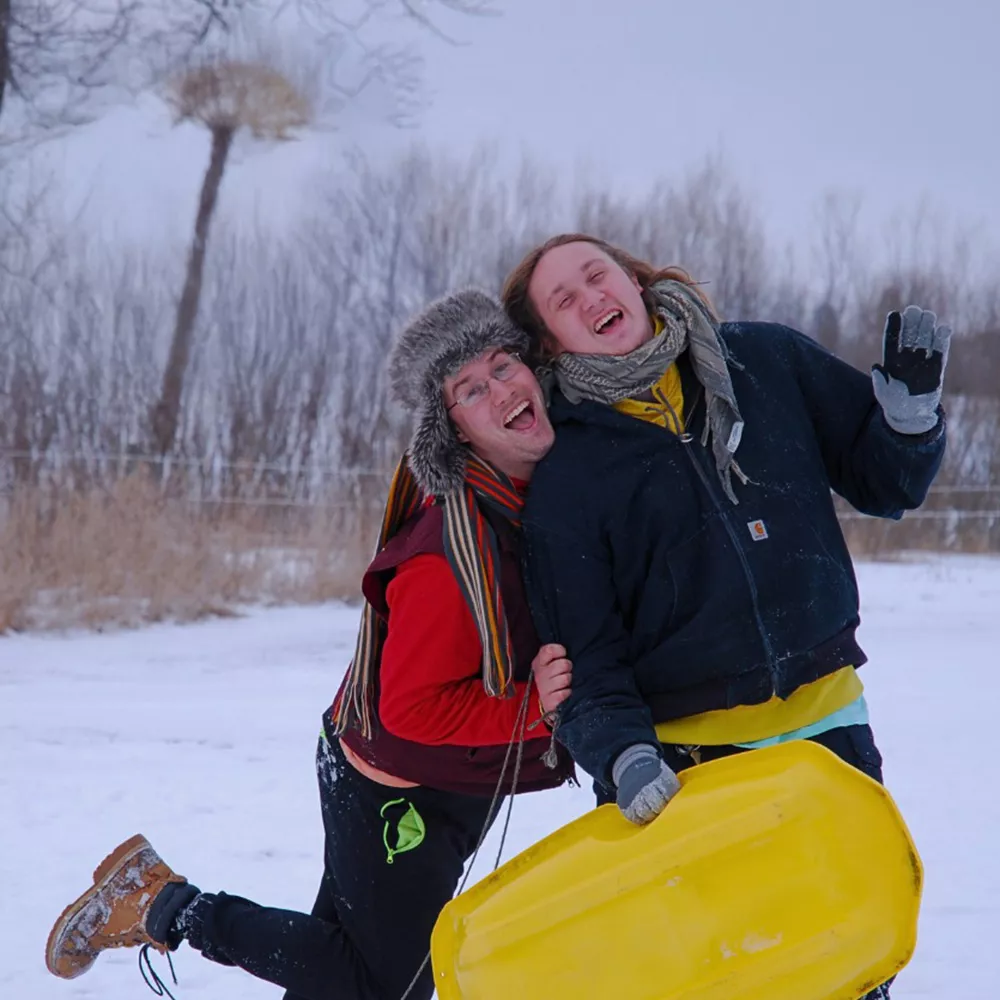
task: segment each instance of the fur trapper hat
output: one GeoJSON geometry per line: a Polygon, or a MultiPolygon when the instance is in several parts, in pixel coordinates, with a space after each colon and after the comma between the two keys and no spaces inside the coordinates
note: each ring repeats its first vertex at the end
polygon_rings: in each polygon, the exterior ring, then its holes
{"type": "Polygon", "coordinates": [[[421,489],[427,494],[440,495],[459,489],[463,485],[466,468],[466,446],[460,442],[446,411],[443,396],[443,381],[487,351],[498,347],[526,353],[529,343],[527,335],[511,322],[497,300],[479,290],[469,289],[438,299],[410,321],[400,334],[389,359],[389,374],[394,397],[415,417],[415,425],[409,448],[409,466],[421,489]]]}

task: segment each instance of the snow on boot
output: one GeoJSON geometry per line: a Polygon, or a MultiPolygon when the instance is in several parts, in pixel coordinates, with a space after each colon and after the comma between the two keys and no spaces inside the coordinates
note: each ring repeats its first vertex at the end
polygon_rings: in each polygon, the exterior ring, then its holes
{"type": "Polygon", "coordinates": [[[163,953],[178,943],[167,940],[173,916],[197,894],[198,890],[168,867],[142,835],[136,835],[118,846],[95,870],[91,887],[63,911],[49,935],[46,950],[46,966],[53,975],[67,979],[78,977],[91,967],[100,952],[110,948],[148,945],[163,953]]]}

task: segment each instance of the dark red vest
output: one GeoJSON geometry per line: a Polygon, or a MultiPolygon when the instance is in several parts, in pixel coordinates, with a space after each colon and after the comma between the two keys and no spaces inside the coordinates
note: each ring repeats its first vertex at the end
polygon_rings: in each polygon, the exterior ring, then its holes
{"type": "MultiPolygon", "coordinates": [[[[350,730],[341,736],[347,746],[372,766],[400,778],[435,788],[466,794],[493,796],[498,783],[508,744],[473,747],[449,745],[430,746],[399,738],[388,732],[376,717],[372,738],[365,740],[357,730],[350,730]]],[[[491,513],[487,515],[499,541],[501,591],[514,650],[514,676],[517,681],[526,681],[539,644],[525,596],[521,574],[519,535],[506,519],[491,513]]],[[[432,505],[421,509],[387,544],[370,565],[362,580],[362,593],[382,619],[389,620],[385,592],[398,566],[416,554],[443,553],[443,507],[432,505]]],[[[550,747],[550,731],[540,726],[524,740],[517,792],[540,790],[558,786],[574,774],[568,752],[557,742],[558,764],[552,769],[541,760],[550,747]]],[[[501,792],[510,793],[517,747],[511,753],[501,792]]],[[[330,711],[327,716],[327,732],[332,732],[330,711]]],[[[378,704],[378,690],[373,703],[378,704]]]]}

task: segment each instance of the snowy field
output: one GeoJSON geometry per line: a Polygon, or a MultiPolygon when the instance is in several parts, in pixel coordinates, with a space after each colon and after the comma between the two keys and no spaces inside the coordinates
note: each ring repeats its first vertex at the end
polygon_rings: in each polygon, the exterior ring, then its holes
{"type": "MultiPolygon", "coordinates": [[[[88,885],[91,870],[117,842],[141,830],[173,867],[207,890],[223,889],[275,905],[308,910],[318,883],[321,863],[321,825],[312,768],[321,712],[330,701],[353,646],[358,609],[330,606],[253,612],[244,618],[105,635],[27,636],[0,640],[0,997],[21,1000],[131,1000],[149,995],[138,974],[135,950],[105,954],[90,973],[70,983],[50,977],[42,964],[46,935],[60,909],[88,885]]],[[[1000,560],[945,558],[916,563],[860,565],[864,622],[861,639],[871,659],[863,674],[889,786],[906,816],[927,868],[918,953],[893,990],[896,999],[995,1000],[998,994],[993,952],[1000,934],[1000,801],[995,760],[1000,707],[1000,560]]],[[[264,1000],[281,994],[237,970],[218,967],[185,948],[176,955],[179,999],[264,1000]]],[[[587,787],[521,798],[515,806],[508,856],[590,807],[587,787]]],[[[497,826],[473,877],[487,873],[496,853],[497,826]]]]}

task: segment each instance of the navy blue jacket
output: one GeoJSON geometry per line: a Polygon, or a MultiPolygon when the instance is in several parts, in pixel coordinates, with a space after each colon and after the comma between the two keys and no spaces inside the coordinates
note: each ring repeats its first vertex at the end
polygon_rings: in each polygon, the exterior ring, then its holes
{"type": "Polygon", "coordinates": [[[940,465],[945,447],[944,417],[927,435],[903,436],[887,427],[869,378],[800,333],[773,323],[722,324],[735,393],[746,426],[735,458],[752,483],[733,480],[738,506],[725,498],[710,449],[700,442],[706,414],[704,395],[683,355],[680,360],[687,434],[681,436],[598,403],[571,404],[556,390],[550,410],[557,441],[534,473],[523,518],[528,596],[542,642],[563,642],[573,663],[572,695],[562,706],[558,736],[581,766],[606,785],[617,753],[637,742],[657,743],[653,724],[706,711],[763,702],[866,658],[853,637],[859,622],[859,597],[852,564],[835,512],[831,489],[865,514],[893,518],[920,505],[940,465]]]}

